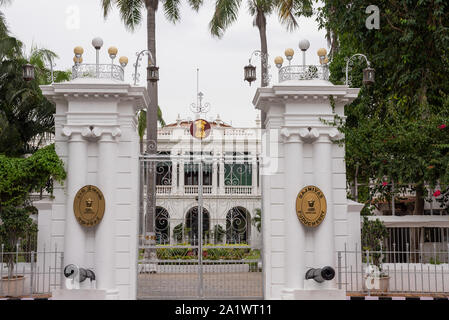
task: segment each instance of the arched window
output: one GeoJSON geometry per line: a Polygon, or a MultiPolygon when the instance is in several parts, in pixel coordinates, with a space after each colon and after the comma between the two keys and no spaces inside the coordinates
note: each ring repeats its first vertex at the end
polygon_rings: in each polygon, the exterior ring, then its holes
{"type": "Polygon", "coordinates": [[[170,230],[170,217],[168,212],[165,208],[161,207],[156,207],[155,219],[155,223],[156,243],[159,244],[168,244],[170,241],[170,236],[169,238],[170,230]]]}
{"type": "Polygon", "coordinates": [[[230,244],[248,244],[250,239],[251,223],[251,218],[249,212],[245,208],[241,207],[235,207],[228,211],[226,218],[226,242],[230,244]]]}
{"type": "MultiPolygon", "coordinates": [[[[193,245],[198,245],[199,231],[198,233],[199,227],[199,207],[193,207],[187,212],[186,217],[186,224],[185,235],[188,241],[193,245]]],[[[203,243],[207,243],[209,239],[210,221],[209,217],[209,213],[206,208],[202,208],[203,220],[202,218],[203,230],[203,243]]]]}

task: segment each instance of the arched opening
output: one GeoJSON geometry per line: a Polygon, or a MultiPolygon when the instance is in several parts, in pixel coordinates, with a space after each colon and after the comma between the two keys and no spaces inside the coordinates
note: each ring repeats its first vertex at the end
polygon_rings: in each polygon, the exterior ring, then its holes
{"type": "Polygon", "coordinates": [[[251,218],[250,214],[246,208],[240,207],[235,207],[229,210],[226,216],[226,242],[232,244],[248,244],[250,239],[251,225],[251,218]]]}
{"type": "MultiPolygon", "coordinates": [[[[193,207],[187,212],[186,217],[186,222],[185,235],[188,241],[193,245],[198,245],[199,231],[199,207],[193,207]]],[[[203,207],[202,210],[203,219],[202,217],[203,231],[202,235],[203,237],[203,243],[207,243],[209,241],[209,237],[210,223],[209,214],[208,210],[203,207]]]]}
{"type": "Polygon", "coordinates": [[[155,218],[155,225],[156,243],[159,244],[168,244],[170,241],[170,217],[168,212],[165,208],[161,207],[156,207],[155,218]]]}

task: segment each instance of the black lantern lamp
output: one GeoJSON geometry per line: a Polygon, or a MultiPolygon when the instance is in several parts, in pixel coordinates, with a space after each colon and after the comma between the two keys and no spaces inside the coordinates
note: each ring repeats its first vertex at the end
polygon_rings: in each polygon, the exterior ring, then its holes
{"type": "Polygon", "coordinates": [[[159,67],[153,66],[155,65],[151,65],[147,67],[147,80],[153,83],[157,82],[159,79],[159,67]]]}
{"type": "Polygon", "coordinates": [[[23,79],[26,81],[30,81],[35,79],[35,68],[33,65],[29,64],[25,64],[23,67],[23,79]]]}
{"type": "Polygon", "coordinates": [[[363,84],[367,85],[371,85],[374,84],[375,80],[375,69],[372,68],[368,66],[368,67],[363,70],[363,84]]]}
{"type": "Polygon", "coordinates": [[[244,80],[249,82],[249,83],[251,87],[251,83],[257,79],[256,76],[256,67],[252,65],[250,64],[244,67],[244,80]]]}

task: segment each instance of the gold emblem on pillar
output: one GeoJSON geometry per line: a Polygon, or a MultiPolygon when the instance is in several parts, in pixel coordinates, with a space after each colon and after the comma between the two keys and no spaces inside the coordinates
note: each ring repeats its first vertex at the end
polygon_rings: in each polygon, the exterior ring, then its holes
{"type": "Polygon", "coordinates": [[[95,186],[87,185],[80,189],[77,193],[74,199],[73,207],[75,216],[77,220],[82,226],[87,227],[91,227],[95,226],[100,223],[104,215],[105,207],[105,200],[103,195],[100,189],[95,186]]]}
{"type": "Polygon", "coordinates": [[[324,219],[326,215],[327,210],[327,206],[326,199],[323,193],[318,187],[314,186],[305,186],[299,193],[296,199],[296,210],[298,218],[300,222],[307,226],[312,227],[316,227],[321,224],[324,219]]]}

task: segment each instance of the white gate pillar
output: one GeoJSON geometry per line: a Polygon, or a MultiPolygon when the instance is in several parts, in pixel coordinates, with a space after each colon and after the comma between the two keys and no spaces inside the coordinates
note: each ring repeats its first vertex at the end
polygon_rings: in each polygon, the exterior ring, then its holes
{"type": "MultiPolygon", "coordinates": [[[[145,87],[132,86],[123,81],[124,67],[110,64],[100,66],[100,77],[96,78],[96,65],[79,64],[73,67],[71,81],[41,86],[43,95],[56,104],[55,129],[55,149],[57,153],[66,164],[67,179],[63,185],[55,185],[55,199],[49,218],[49,227],[46,231],[52,247],[64,248],[64,261],[48,266],[58,270],[72,264],[84,269],[91,269],[95,274],[95,281],[86,280],[79,285],[81,289],[69,290],[52,288],[53,299],[135,299],[137,291],[137,275],[139,191],[139,137],[137,133],[137,113],[140,108],[146,108],[149,104],[149,97],[145,87]],[[75,195],[84,187],[89,185],[96,188],[82,190],[80,197],[89,190],[96,190],[87,197],[77,202],[77,212],[79,220],[75,217],[74,202],[75,195]],[[105,210],[101,219],[97,209],[103,205],[103,197],[105,210]]],[[[67,280],[61,274],[63,283],[67,280]]]]}
{"type": "Polygon", "coordinates": [[[265,299],[345,299],[345,291],[337,289],[338,264],[336,257],[336,250],[341,250],[355,232],[349,231],[344,164],[344,149],[334,144],[332,140],[340,138],[338,131],[332,124],[337,114],[344,121],[344,106],[354,100],[358,95],[359,90],[340,85],[334,85],[328,81],[329,73],[327,65],[311,66],[289,66],[279,69],[279,83],[272,86],[258,89],[253,100],[254,107],[266,113],[266,131],[262,136],[261,166],[262,181],[264,260],[264,289],[265,299]],[[312,279],[306,279],[306,272],[311,269],[319,269],[327,266],[332,267],[336,276],[330,281],[319,282],[312,279]]]}

